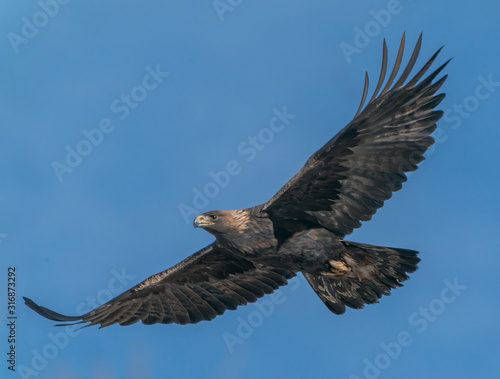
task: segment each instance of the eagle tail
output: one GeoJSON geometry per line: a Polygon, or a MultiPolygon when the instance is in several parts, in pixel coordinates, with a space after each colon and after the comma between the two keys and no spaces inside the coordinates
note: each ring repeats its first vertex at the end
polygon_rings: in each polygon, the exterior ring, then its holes
{"type": "Polygon", "coordinates": [[[329,262],[333,271],[318,275],[303,273],[314,290],[330,311],[336,314],[344,314],[346,306],[356,309],[361,309],[366,304],[378,303],[380,298],[384,295],[389,295],[393,288],[404,286],[400,283],[410,278],[406,275],[417,270],[417,265],[420,260],[417,256],[418,252],[406,249],[383,247],[352,242],[342,241],[346,249],[340,256],[339,261],[333,260],[329,262]]]}

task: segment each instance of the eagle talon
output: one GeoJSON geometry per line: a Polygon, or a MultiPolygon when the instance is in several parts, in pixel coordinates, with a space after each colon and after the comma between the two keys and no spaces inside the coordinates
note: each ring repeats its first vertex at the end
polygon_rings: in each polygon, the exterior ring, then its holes
{"type": "Polygon", "coordinates": [[[347,266],[344,262],[340,261],[333,260],[329,260],[328,262],[330,265],[331,266],[330,270],[333,274],[338,275],[342,274],[346,272],[351,271],[351,267],[347,266]]]}

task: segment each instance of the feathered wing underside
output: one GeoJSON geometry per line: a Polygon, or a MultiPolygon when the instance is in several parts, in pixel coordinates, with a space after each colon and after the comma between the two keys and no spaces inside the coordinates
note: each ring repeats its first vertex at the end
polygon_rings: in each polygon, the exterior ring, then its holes
{"type": "Polygon", "coordinates": [[[395,83],[404,52],[405,39],[403,35],[396,61],[384,87],[382,88],[387,69],[387,47],[384,39],[384,45],[381,75],[371,99],[363,110],[368,91],[368,74],[366,79],[361,103],[355,118],[341,131],[310,158],[305,165],[279,192],[262,207],[273,221],[276,230],[290,230],[301,223],[314,224],[324,227],[341,237],[349,234],[363,222],[370,220],[372,216],[394,192],[399,190],[406,179],[405,173],[416,170],[418,164],[424,159],[423,154],[435,141],[430,137],[443,113],[434,109],[446,95],[436,93],[445,81],[446,76],[432,83],[448,62],[421,80],[436,58],[440,50],[436,52],[416,75],[405,84],[417,60],[422,39],[421,35],[405,69],[395,83]]]}
{"type": "Polygon", "coordinates": [[[128,325],[141,321],[145,324],[164,323],[188,324],[212,319],[228,310],[235,310],[238,306],[253,302],[259,298],[274,291],[281,286],[287,284],[287,280],[293,277],[296,273],[277,267],[259,267],[247,260],[237,257],[221,247],[212,244],[169,269],[151,277],[103,305],[82,316],[65,316],[38,305],[25,297],[26,304],[42,316],[55,321],[89,323],[86,327],[99,324],[102,328],[113,324],[128,325]]]}

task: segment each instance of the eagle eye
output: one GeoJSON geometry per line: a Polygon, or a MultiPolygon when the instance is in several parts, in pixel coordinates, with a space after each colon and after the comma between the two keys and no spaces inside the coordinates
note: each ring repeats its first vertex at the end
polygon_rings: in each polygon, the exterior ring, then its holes
{"type": "Polygon", "coordinates": [[[209,218],[214,221],[217,220],[217,215],[210,215],[209,218]]]}

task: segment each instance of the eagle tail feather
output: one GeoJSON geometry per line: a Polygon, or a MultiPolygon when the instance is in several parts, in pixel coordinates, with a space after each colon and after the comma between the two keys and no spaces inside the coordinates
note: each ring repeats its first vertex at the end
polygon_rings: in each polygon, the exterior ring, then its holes
{"type": "Polygon", "coordinates": [[[390,295],[392,289],[403,286],[402,282],[409,279],[408,274],[416,271],[420,260],[417,256],[418,252],[413,250],[375,246],[353,242],[343,241],[346,250],[340,255],[340,261],[331,261],[334,266],[331,273],[327,272],[319,275],[306,273],[304,275],[313,289],[330,311],[336,314],[344,314],[346,306],[356,309],[364,308],[365,304],[378,303],[381,297],[390,295]]]}

